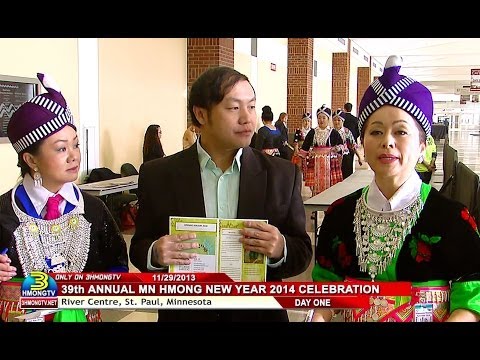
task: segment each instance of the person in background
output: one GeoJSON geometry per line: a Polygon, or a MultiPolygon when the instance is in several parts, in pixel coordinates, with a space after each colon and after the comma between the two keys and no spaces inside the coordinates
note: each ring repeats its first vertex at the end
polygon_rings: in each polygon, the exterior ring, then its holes
{"type": "MultiPolygon", "coordinates": [[[[353,105],[348,102],[344,104],[344,110],[345,110],[343,118],[344,118],[344,122],[343,126],[349,130],[352,134],[355,144],[358,144],[358,140],[360,135],[358,123],[358,118],[351,113],[353,105]]],[[[354,156],[352,150],[351,152],[344,157],[342,163],[342,171],[344,179],[352,174],[354,170],[354,156]]],[[[357,147],[357,156],[358,154],[358,145],[357,147]]],[[[361,163],[359,159],[359,164],[361,167],[361,163]]]]}
{"type": "Polygon", "coordinates": [[[294,153],[292,158],[292,162],[298,166],[302,171],[302,159],[299,155],[299,150],[302,146],[306,136],[311,129],[311,124],[312,120],[311,118],[311,114],[307,112],[303,114],[302,119],[302,128],[297,128],[294,135],[294,153]]]}
{"type": "Polygon", "coordinates": [[[436,161],[437,153],[435,141],[431,134],[429,134],[426,139],[426,146],[425,150],[424,155],[419,158],[419,161],[416,165],[415,169],[418,174],[420,178],[424,183],[429,184],[431,180],[433,172],[437,169],[435,163],[436,161]]]}
{"type": "Polygon", "coordinates": [[[338,182],[343,180],[340,167],[332,166],[331,161],[343,152],[343,141],[338,131],[330,126],[331,118],[331,109],[324,104],[317,111],[318,127],[309,131],[304,141],[299,154],[304,160],[304,174],[305,186],[309,186],[312,191],[312,196],[314,196],[338,182]]]}
{"type": "Polygon", "coordinates": [[[259,129],[257,133],[256,142],[255,148],[263,152],[268,155],[273,156],[280,156],[280,149],[283,145],[282,138],[280,131],[272,124],[273,118],[273,114],[270,106],[267,105],[262,108],[262,113],[261,117],[264,124],[264,126],[259,129]]]}
{"type": "MultiPolygon", "coordinates": [[[[375,174],[371,184],[334,202],[326,212],[317,240],[315,265],[312,273],[313,281],[335,281],[364,280],[369,282],[404,281],[412,283],[412,296],[397,296],[371,297],[370,305],[365,308],[344,310],[345,321],[356,321],[406,322],[415,321],[480,321],[480,237],[476,222],[463,204],[445,197],[429,185],[421,181],[415,171],[415,166],[425,147],[426,136],[431,132],[433,109],[432,93],[423,85],[411,78],[399,74],[402,60],[400,56],[390,56],[385,65],[383,74],[368,87],[361,101],[359,111],[359,123],[366,160],[375,174]]],[[[330,321],[336,310],[317,309],[313,311],[312,321],[330,321]]]]}
{"type": "Polygon", "coordinates": [[[274,124],[276,128],[280,131],[281,135],[281,138],[283,143],[287,143],[288,141],[288,130],[287,125],[288,117],[287,113],[283,112],[281,112],[278,119],[274,124]]]}
{"type": "MultiPolygon", "coordinates": [[[[194,146],[158,161],[144,163],[140,169],[138,194],[140,206],[137,218],[135,233],[131,241],[130,254],[132,263],[143,272],[154,271],[167,272],[170,264],[189,264],[194,254],[183,251],[198,247],[194,234],[169,235],[169,215],[181,216],[236,219],[266,219],[269,223],[246,221],[240,241],[245,250],[264,254],[267,258],[267,281],[277,281],[300,274],[309,266],[312,255],[311,241],[306,231],[306,222],[301,193],[301,173],[292,163],[272,156],[267,156],[249,146],[256,124],[256,94],[248,78],[231,67],[211,67],[200,75],[193,84],[189,93],[188,108],[192,121],[200,130],[200,137],[194,146]]],[[[159,310],[158,321],[288,321],[287,311],[281,310],[159,310]]]]}
{"type": "Polygon", "coordinates": [[[449,127],[449,122],[448,118],[444,118],[443,122],[446,127],[446,132],[448,135],[449,127]]]}
{"type": "Polygon", "coordinates": [[[362,165],[361,156],[358,150],[358,146],[359,147],[350,130],[344,126],[345,117],[345,113],[341,109],[337,109],[334,113],[332,119],[334,128],[338,131],[344,143],[343,155],[337,156],[337,158],[333,158],[332,161],[336,161],[339,163],[335,165],[341,167],[343,179],[347,178],[349,176],[353,173],[353,162],[354,152],[357,156],[360,167],[362,165]]]}
{"type": "MultiPolygon", "coordinates": [[[[118,227],[104,203],[98,198],[81,191],[75,183],[80,167],[80,156],[79,141],[72,114],[56,83],[46,75],[38,73],[37,77],[48,92],[34,97],[19,107],[12,116],[7,128],[8,137],[18,155],[18,165],[21,170],[22,180],[6,193],[0,196],[0,298],[0,321],[12,321],[15,317],[26,313],[19,306],[21,283],[32,271],[55,272],[91,272],[128,271],[128,261],[126,244],[118,227]]],[[[101,321],[100,313],[96,310],[67,310],[62,310],[50,316],[55,321],[101,321]]]]}
{"type": "Polygon", "coordinates": [[[197,138],[196,127],[192,124],[188,126],[184,133],[182,140],[183,144],[183,149],[185,149],[191,146],[196,142],[197,138]]]}
{"type": "Polygon", "coordinates": [[[344,104],[344,111],[345,109],[344,116],[345,120],[344,121],[344,127],[348,128],[351,132],[356,142],[358,142],[358,139],[360,135],[359,126],[358,124],[359,122],[358,118],[352,114],[351,113],[353,106],[351,103],[348,102],[344,104]]]}
{"type": "Polygon", "coordinates": [[[280,156],[286,160],[291,161],[293,155],[294,149],[288,142],[288,129],[287,125],[288,117],[287,113],[281,112],[278,119],[275,123],[275,127],[279,130],[281,135],[282,145],[279,150],[280,150],[280,156]]]}
{"type": "Polygon", "coordinates": [[[152,124],[148,126],[148,127],[145,133],[143,147],[143,162],[145,162],[159,158],[163,158],[165,155],[161,141],[162,130],[160,126],[156,124],[152,124]]]}

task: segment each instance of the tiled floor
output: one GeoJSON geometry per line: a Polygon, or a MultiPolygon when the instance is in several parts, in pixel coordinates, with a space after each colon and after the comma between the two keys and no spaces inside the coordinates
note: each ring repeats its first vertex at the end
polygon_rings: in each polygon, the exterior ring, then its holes
{"type": "MultiPolygon", "coordinates": [[[[458,152],[459,161],[462,162],[480,175],[480,158],[478,154],[480,150],[480,130],[461,130],[459,131],[450,131],[449,137],[450,145],[455,148],[458,152]]],[[[130,311],[103,310],[103,321],[124,322],[155,322],[157,318],[156,310],[150,311],[140,310],[130,311]]],[[[444,140],[436,141],[438,154],[436,163],[437,169],[433,175],[431,185],[438,189],[442,186],[443,176],[443,168],[442,164],[443,158],[443,150],[444,140]]],[[[311,263],[307,270],[301,274],[292,278],[286,279],[286,281],[310,281],[312,268],[314,263],[313,258],[311,263]]],[[[290,321],[294,322],[303,321],[305,315],[305,311],[297,310],[288,310],[290,321]]],[[[307,231],[313,240],[313,222],[310,218],[311,214],[307,214],[307,231]]],[[[133,231],[132,229],[124,234],[128,246],[129,246],[133,231]]],[[[304,187],[302,190],[302,196],[307,199],[311,194],[309,189],[304,187]]],[[[138,272],[138,270],[130,263],[130,272],[138,272]]],[[[319,213],[319,224],[324,216],[319,213]]],[[[357,162],[356,167],[359,167],[357,162]]]]}
{"type": "Polygon", "coordinates": [[[452,147],[456,149],[458,153],[458,158],[459,162],[462,162],[475,172],[480,175],[480,157],[478,156],[480,149],[480,128],[475,130],[450,131],[449,138],[449,143],[452,147]]]}

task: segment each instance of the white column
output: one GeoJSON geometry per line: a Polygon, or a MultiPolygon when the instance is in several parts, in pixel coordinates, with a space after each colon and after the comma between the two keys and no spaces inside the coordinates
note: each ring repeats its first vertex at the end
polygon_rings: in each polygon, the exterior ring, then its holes
{"type": "Polygon", "coordinates": [[[81,144],[82,160],[79,177],[79,181],[83,183],[88,172],[95,168],[99,167],[99,91],[98,58],[98,38],[78,39],[79,82],[79,127],[78,131],[81,144]]]}

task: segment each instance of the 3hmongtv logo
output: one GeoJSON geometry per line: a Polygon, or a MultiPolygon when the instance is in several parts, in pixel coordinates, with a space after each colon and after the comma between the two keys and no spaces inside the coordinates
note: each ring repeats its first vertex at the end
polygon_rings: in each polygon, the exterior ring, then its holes
{"type": "Polygon", "coordinates": [[[32,271],[25,279],[22,284],[21,289],[20,307],[23,309],[50,309],[58,307],[57,291],[57,285],[54,279],[44,272],[38,271],[32,271]]]}

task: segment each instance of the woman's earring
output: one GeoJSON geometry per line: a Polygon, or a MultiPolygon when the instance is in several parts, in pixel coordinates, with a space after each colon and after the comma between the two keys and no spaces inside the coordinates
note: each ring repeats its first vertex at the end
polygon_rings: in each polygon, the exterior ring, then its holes
{"type": "Polygon", "coordinates": [[[34,177],[33,175],[34,185],[35,187],[39,187],[42,186],[42,178],[40,173],[39,172],[38,168],[34,168],[34,177]]]}

